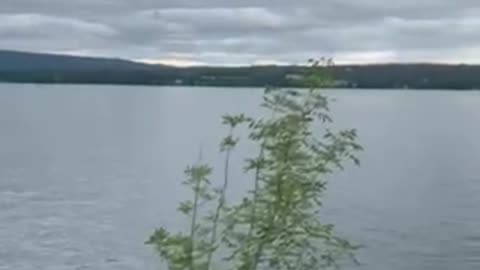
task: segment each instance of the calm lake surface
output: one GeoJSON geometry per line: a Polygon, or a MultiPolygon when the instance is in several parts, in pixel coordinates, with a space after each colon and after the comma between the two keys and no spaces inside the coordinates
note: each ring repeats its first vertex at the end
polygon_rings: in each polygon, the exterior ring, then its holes
{"type": "MultiPolygon", "coordinates": [[[[150,248],[143,243],[155,227],[162,225],[173,228],[181,228],[183,222],[175,212],[176,202],[188,194],[180,185],[183,168],[196,160],[199,149],[203,148],[204,158],[220,168],[221,156],[217,152],[218,140],[227,132],[220,124],[220,116],[227,112],[244,112],[259,115],[258,105],[261,89],[251,89],[93,86],[27,85],[0,84],[0,270],[75,269],[137,269],[146,270],[161,269],[161,264],[150,248]]],[[[362,265],[345,269],[398,270],[480,269],[480,92],[335,90],[327,93],[338,100],[332,105],[335,126],[339,128],[357,128],[366,151],[361,155],[362,167],[348,166],[346,170],[331,177],[323,219],[336,224],[340,234],[365,247],[357,253],[362,265]]],[[[247,185],[241,178],[241,168],[234,168],[232,196],[239,197],[247,185]]],[[[235,162],[254,152],[249,146],[235,152],[235,162]]]]}

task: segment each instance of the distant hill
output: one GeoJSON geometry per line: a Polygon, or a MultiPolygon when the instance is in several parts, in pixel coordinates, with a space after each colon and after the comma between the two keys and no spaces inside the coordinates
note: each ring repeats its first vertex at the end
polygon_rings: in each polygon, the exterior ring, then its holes
{"type": "Polygon", "coordinates": [[[150,65],[127,60],[111,58],[102,58],[49,54],[24,52],[0,50],[0,81],[7,82],[30,83],[79,83],[118,84],[163,84],[168,83],[165,76],[172,76],[167,70],[172,68],[161,65],[150,65]]]}
{"type": "MultiPolygon", "coordinates": [[[[159,65],[150,65],[121,59],[82,57],[49,54],[31,53],[0,50],[0,81],[24,83],[77,83],[110,84],[169,85],[261,87],[266,85],[277,86],[299,86],[300,79],[306,70],[303,66],[262,66],[240,67],[192,67],[182,68],[159,65]]],[[[336,81],[334,87],[351,88],[373,88],[386,89],[401,88],[424,89],[480,89],[480,66],[476,65],[409,64],[380,64],[378,65],[359,65],[337,66],[330,69],[336,81]]]]}
{"type": "Polygon", "coordinates": [[[0,71],[29,71],[36,70],[40,71],[51,70],[94,70],[117,69],[150,69],[151,66],[126,60],[106,58],[81,57],[61,55],[21,52],[0,50],[0,71]]]}

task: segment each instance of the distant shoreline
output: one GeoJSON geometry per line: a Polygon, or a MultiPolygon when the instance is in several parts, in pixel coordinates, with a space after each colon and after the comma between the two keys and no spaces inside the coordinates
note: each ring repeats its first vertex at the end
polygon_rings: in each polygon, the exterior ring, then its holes
{"type": "MultiPolygon", "coordinates": [[[[0,82],[13,83],[62,84],[132,85],[153,86],[196,86],[219,87],[263,87],[267,85],[277,87],[300,87],[303,74],[307,71],[307,66],[273,66],[213,67],[176,67],[161,65],[153,65],[118,59],[100,58],[4,51],[0,50],[0,82]]],[[[373,64],[369,65],[346,65],[329,67],[326,71],[330,73],[335,80],[332,88],[361,89],[404,89],[427,90],[473,90],[480,89],[480,65],[424,64],[373,64]]]]}

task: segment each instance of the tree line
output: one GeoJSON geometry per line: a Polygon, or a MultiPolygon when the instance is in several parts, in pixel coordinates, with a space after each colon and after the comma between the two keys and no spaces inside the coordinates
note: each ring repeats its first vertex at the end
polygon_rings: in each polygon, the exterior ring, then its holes
{"type": "MultiPolygon", "coordinates": [[[[307,68],[306,66],[255,66],[233,67],[191,67],[181,68],[162,65],[149,65],[120,59],[100,58],[4,51],[0,51],[0,81],[26,83],[63,83],[164,85],[207,86],[252,87],[274,86],[281,87],[301,87],[307,68]]],[[[379,64],[377,65],[353,65],[321,67],[336,79],[332,83],[334,87],[349,88],[378,88],[383,89],[400,88],[423,89],[480,89],[480,66],[472,65],[414,64],[379,64]]]]}

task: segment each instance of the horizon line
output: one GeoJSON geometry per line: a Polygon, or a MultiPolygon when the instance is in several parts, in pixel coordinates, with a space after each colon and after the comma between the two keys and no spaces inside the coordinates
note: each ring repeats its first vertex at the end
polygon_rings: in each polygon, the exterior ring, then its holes
{"type": "MultiPolygon", "coordinates": [[[[122,60],[152,66],[156,66],[160,65],[178,68],[198,68],[202,67],[231,68],[260,67],[270,67],[275,66],[280,67],[299,66],[297,67],[305,66],[305,67],[309,66],[307,60],[304,60],[305,64],[300,64],[294,62],[290,63],[282,62],[278,62],[274,60],[257,60],[258,63],[232,64],[225,63],[221,64],[207,63],[181,59],[161,59],[155,60],[143,58],[133,58],[92,54],[73,53],[50,51],[42,52],[7,49],[0,48],[0,52],[22,53],[29,54],[59,56],[84,58],[99,59],[122,60]]],[[[480,62],[476,63],[472,63],[445,61],[365,61],[361,62],[351,61],[340,61],[336,62],[333,60],[334,66],[370,66],[393,65],[431,65],[454,66],[480,66],[480,62]]]]}

